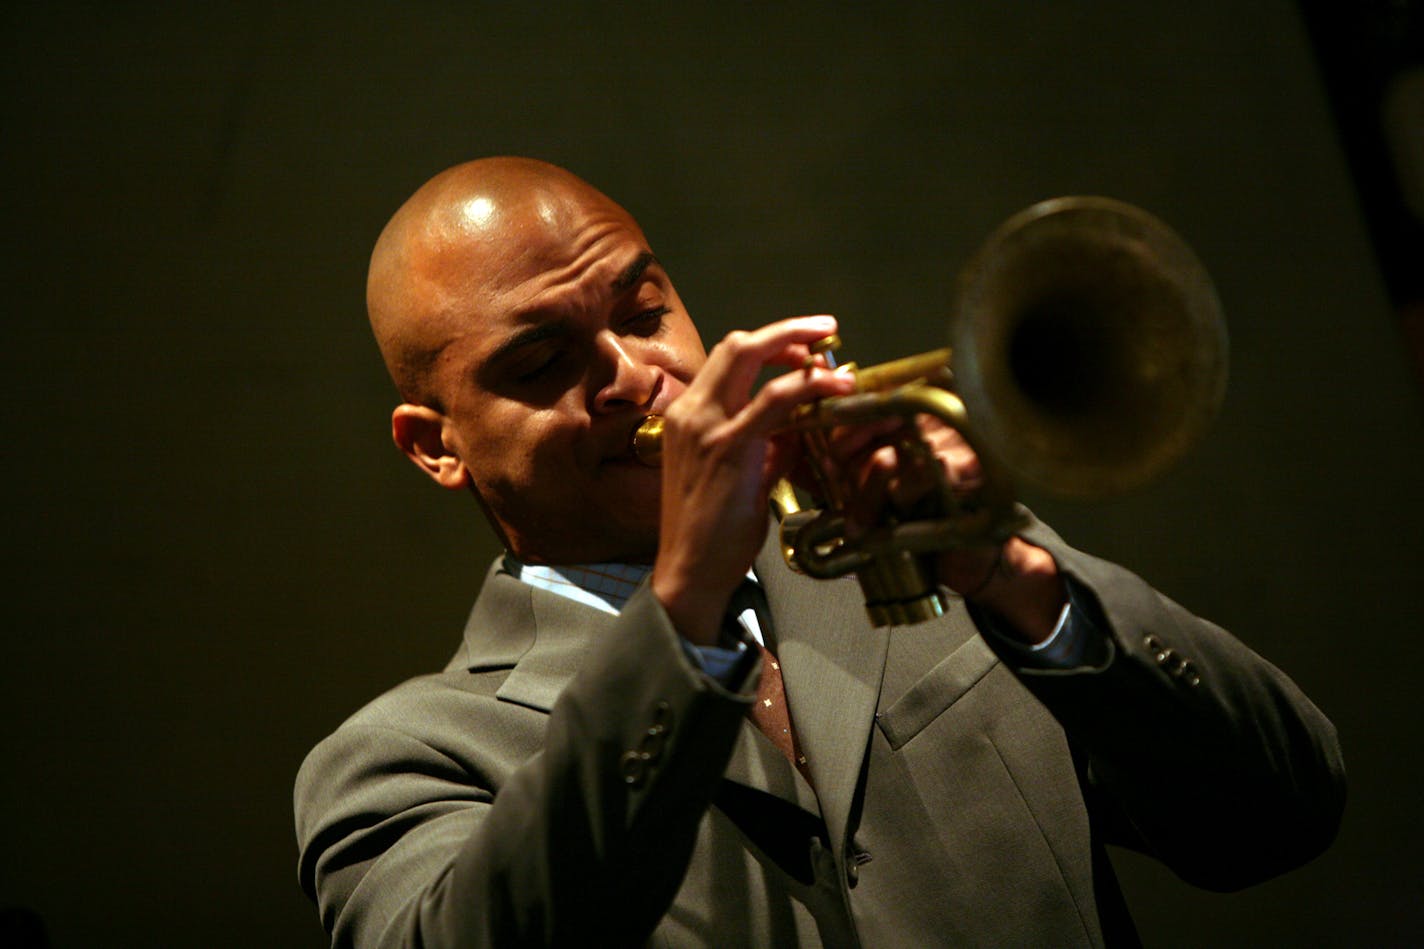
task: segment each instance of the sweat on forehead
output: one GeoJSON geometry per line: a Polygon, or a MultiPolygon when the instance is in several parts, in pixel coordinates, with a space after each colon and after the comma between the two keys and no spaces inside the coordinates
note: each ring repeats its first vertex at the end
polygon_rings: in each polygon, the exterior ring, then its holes
{"type": "Polygon", "coordinates": [[[491,274],[546,250],[539,238],[559,234],[562,218],[574,208],[601,205],[634,222],[618,205],[572,173],[545,162],[517,156],[480,159],[450,168],[429,180],[396,212],[379,237],[371,258],[367,287],[367,305],[372,328],[390,374],[406,401],[427,402],[426,375],[449,336],[448,314],[479,293],[479,284],[491,274]]]}

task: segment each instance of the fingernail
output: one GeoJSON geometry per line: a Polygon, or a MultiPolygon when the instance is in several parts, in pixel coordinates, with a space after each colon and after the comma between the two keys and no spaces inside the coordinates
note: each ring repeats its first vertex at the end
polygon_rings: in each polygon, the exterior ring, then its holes
{"type": "Polygon", "coordinates": [[[837,322],[834,316],[828,315],[815,315],[807,318],[808,329],[827,333],[831,333],[836,330],[837,322]]]}

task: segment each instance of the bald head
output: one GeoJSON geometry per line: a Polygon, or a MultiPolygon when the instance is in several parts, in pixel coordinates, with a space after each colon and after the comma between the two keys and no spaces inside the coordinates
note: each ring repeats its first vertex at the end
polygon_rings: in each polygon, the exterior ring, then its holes
{"type": "Polygon", "coordinates": [[[397,212],[376,242],[368,282],[368,309],[377,340],[404,401],[392,411],[392,439],[406,456],[443,488],[472,491],[508,550],[533,562],[568,563],[650,559],[657,545],[661,473],[629,458],[629,435],[647,414],[660,413],[684,390],[707,357],[699,335],[665,270],[628,213],[582,180],[557,167],[528,159],[495,157],[457,166],[426,182],[397,212]]]}
{"type": "Polygon", "coordinates": [[[447,169],[423,185],[392,217],[378,239],[371,258],[367,287],[367,308],[372,328],[388,369],[404,401],[429,405],[438,402],[428,383],[430,370],[442,351],[476,315],[487,282],[518,268],[538,266],[573,214],[592,207],[619,215],[636,231],[637,227],[625,210],[571,172],[542,161],[518,157],[495,157],[476,160],[447,169]]]}

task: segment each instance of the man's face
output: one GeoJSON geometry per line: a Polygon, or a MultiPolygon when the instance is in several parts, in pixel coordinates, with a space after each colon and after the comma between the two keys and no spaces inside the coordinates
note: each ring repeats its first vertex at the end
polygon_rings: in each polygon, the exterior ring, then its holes
{"type": "Polygon", "coordinates": [[[664,270],[652,255],[639,228],[626,213],[599,195],[554,190],[511,210],[472,200],[466,212],[480,225],[427,262],[429,286],[436,289],[448,339],[430,372],[430,387],[444,417],[441,434],[447,450],[462,460],[473,488],[515,555],[531,561],[563,562],[652,559],[656,551],[661,474],[634,461],[627,450],[631,433],[646,414],[660,411],[682,391],[706,358],[701,340],[664,270]]]}

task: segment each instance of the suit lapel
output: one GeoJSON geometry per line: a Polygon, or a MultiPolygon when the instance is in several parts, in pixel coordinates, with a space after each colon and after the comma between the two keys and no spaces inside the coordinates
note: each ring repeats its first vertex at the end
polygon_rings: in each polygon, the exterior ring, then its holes
{"type": "Polygon", "coordinates": [[[852,578],[821,582],[800,576],[787,569],[774,542],[768,544],[758,559],[758,577],[766,590],[772,613],[776,651],[781,663],[792,721],[814,782],[816,795],[835,851],[842,847],[878,701],[889,635],[888,630],[869,626],[859,586],[852,578]]]}
{"type": "Polygon", "coordinates": [[[499,698],[549,711],[564,688],[580,669],[589,650],[608,635],[616,619],[613,615],[546,590],[531,588],[530,607],[536,632],[533,645],[519,661],[497,693],[499,698]]]}
{"type": "Polygon", "coordinates": [[[578,671],[590,646],[609,632],[616,617],[573,600],[526,584],[501,569],[498,562],[490,571],[469,619],[464,638],[463,665],[472,671],[513,667],[496,694],[498,698],[546,712],[550,711],[559,694],[578,671]]]}
{"type": "MultiPolygon", "coordinates": [[[[771,794],[825,818],[835,848],[844,835],[876,708],[889,634],[868,625],[858,584],[852,579],[825,582],[806,579],[786,569],[773,535],[757,561],[757,574],[769,598],[775,648],[780,658],[793,722],[815,784],[814,792],[755,726],[746,722],[726,771],[726,778],[771,794]]],[[[590,646],[612,630],[615,616],[519,581],[496,565],[491,570],[468,622],[460,663],[472,671],[513,667],[496,694],[501,699],[548,712],[565,686],[577,673],[590,646]]]]}

